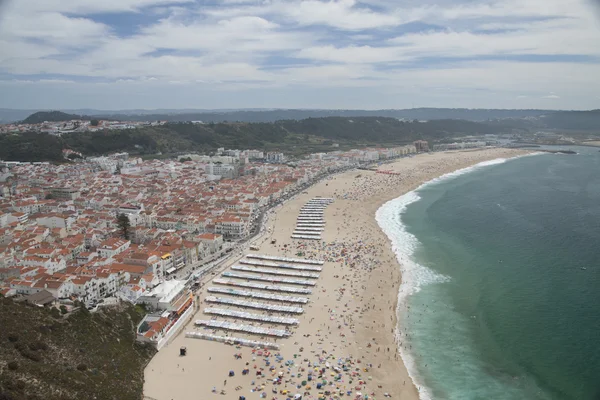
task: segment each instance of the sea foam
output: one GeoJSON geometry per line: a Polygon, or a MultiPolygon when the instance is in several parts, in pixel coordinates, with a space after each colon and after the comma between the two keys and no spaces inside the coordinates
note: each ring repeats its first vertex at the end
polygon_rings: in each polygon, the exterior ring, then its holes
{"type": "MultiPolygon", "coordinates": [[[[392,248],[401,267],[402,279],[398,294],[397,317],[400,322],[408,296],[420,291],[423,286],[432,284],[448,282],[451,278],[440,274],[414,261],[413,256],[420,243],[416,237],[408,232],[402,221],[402,216],[409,205],[420,200],[419,191],[423,188],[443,182],[485,167],[502,164],[507,161],[530,155],[546,154],[544,153],[531,153],[531,154],[508,158],[499,158],[479,163],[475,165],[448,173],[424,183],[416,189],[386,203],[379,208],[376,213],[376,221],[391,242],[392,248]]],[[[398,344],[402,342],[402,333],[397,325],[395,334],[399,350],[403,361],[414,384],[419,390],[419,396],[421,400],[432,400],[433,396],[422,380],[417,371],[415,358],[413,354],[398,344]]]]}

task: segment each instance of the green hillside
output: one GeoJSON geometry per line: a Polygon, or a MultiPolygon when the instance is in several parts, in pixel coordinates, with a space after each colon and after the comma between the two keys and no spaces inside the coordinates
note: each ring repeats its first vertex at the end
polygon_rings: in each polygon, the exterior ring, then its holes
{"type": "Polygon", "coordinates": [[[41,111],[30,115],[26,119],[21,122],[27,124],[36,124],[46,122],[57,122],[74,120],[79,119],[89,120],[92,119],[91,117],[72,114],[68,114],[60,111],[41,111]]]}
{"type": "Polygon", "coordinates": [[[118,310],[101,311],[92,314],[87,311],[79,311],[65,318],[56,309],[51,313],[49,309],[15,303],[10,299],[0,299],[0,400],[42,399],[47,400],[93,399],[102,400],[138,400],[142,397],[143,381],[143,369],[154,353],[153,348],[135,342],[134,333],[140,318],[132,306],[118,310]]]}
{"type": "Polygon", "coordinates": [[[164,154],[193,151],[210,152],[220,147],[231,148],[253,148],[283,152],[298,155],[321,151],[332,151],[332,143],[338,143],[343,148],[373,145],[383,146],[407,144],[419,139],[435,141],[456,136],[504,132],[505,127],[462,120],[434,120],[426,122],[402,121],[394,118],[368,117],[349,118],[341,117],[329,117],[279,121],[272,123],[219,123],[215,124],[171,123],[160,126],[141,127],[136,129],[65,133],[61,137],[35,133],[9,134],[0,136],[0,159],[20,161],[64,161],[60,149],[68,148],[86,155],[96,155],[119,151],[127,151],[133,154],[146,155],[160,152],[164,154]]]}

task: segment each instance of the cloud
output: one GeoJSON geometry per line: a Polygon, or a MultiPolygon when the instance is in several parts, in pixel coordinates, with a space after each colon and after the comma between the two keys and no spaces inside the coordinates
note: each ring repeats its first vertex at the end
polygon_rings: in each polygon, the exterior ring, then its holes
{"type": "Polygon", "coordinates": [[[46,13],[40,13],[27,16],[16,16],[12,18],[5,18],[0,25],[0,33],[1,37],[12,37],[20,39],[31,40],[31,39],[52,44],[58,46],[88,46],[101,40],[101,38],[109,33],[109,27],[103,24],[95,22],[89,19],[76,17],[68,17],[62,14],[54,12],[48,12],[46,13]]]}
{"type": "Polygon", "coordinates": [[[551,95],[542,96],[543,99],[560,99],[560,96],[553,94],[549,94],[551,95]]]}
{"type": "MultiPolygon", "coordinates": [[[[99,93],[110,87],[116,95],[134,98],[127,88],[135,84],[136,91],[152,93],[159,88],[172,97],[189,87],[203,87],[196,95],[212,90],[246,94],[248,105],[268,91],[272,96],[271,108],[295,98],[301,107],[310,107],[318,92],[321,101],[328,99],[332,108],[356,98],[367,104],[384,103],[400,96],[429,98],[432,105],[445,101],[454,106],[449,96],[463,97],[472,106],[518,99],[523,106],[568,91],[568,98],[552,97],[557,105],[594,107],[600,84],[595,77],[600,67],[600,47],[592,45],[600,40],[600,28],[588,0],[574,0],[567,3],[560,0],[424,0],[417,3],[411,0],[229,0],[222,1],[140,0],[67,1],[53,0],[33,2],[15,0],[7,6],[0,22],[0,78],[6,87],[42,87],[49,93],[67,82],[74,99],[81,93],[99,93]],[[351,93],[370,94],[371,98],[356,96],[351,93]],[[304,98],[294,95],[305,91],[304,98]],[[332,95],[322,94],[329,88],[332,95]]],[[[24,94],[19,96],[25,108],[29,101],[24,94]]]]}
{"type": "Polygon", "coordinates": [[[300,25],[328,25],[339,29],[348,30],[360,30],[387,27],[399,25],[402,20],[399,15],[392,15],[376,12],[366,7],[359,6],[355,0],[332,0],[327,2],[315,0],[306,0],[298,2],[281,2],[276,10],[300,25]]]}
{"type": "Polygon", "coordinates": [[[152,6],[166,6],[174,4],[180,4],[191,3],[195,0],[104,0],[100,1],[92,0],[83,0],[69,1],[59,0],[27,1],[15,0],[9,2],[10,11],[13,15],[18,14],[31,15],[35,13],[42,13],[46,12],[55,13],[66,13],[80,15],[87,15],[97,13],[140,12],[146,8],[152,6]]]}

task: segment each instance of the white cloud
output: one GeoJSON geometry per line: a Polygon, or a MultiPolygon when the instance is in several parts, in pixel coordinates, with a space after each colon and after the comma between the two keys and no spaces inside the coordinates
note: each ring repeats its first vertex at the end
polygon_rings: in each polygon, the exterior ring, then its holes
{"type": "Polygon", "coordinates": [[[46,0],[42,1],[22,0],[9,1],[9,12],[30,15],[40,12],[66,13],[83,15],[97,13],[137,12],[139,12],[146,7],[153,6],[167,6],[171,4],[191,3],[195,0],[103,0],[99,1],[95,0],[46,0]]]}
{"type": "Polygon", "coordinates": [[[331,44],[327,46],[311,47],[302,49],[295,54],[296,57],[324,61],[330,61],[339,63],[360,64],[367,64],[387,62],[397,62],[402,60],[406,60],[407,57],[403,55],[403,50],[398,47],[383,47],[361,46],[350,46],[341,48],[337,48],[331,44]]]}
{"type": "Polygon", "coordinates": [[[68,17],[62,14],[54,12],[48,12],[46,13],[38,13],[26,16],[19,15],[4,19],[0,25],[0,35],[3,37],[11,37],[23,39],[35,39],[57,45],[77,46],[93,44],[101,40],[103,36],[108,34],[109,29],[106,25],[84,18],[68,17]]]}
{"type": "Polygon", "coordinates": [[[483,34],[466,31],[441,31],[403,35],[390,40],[391,44],[402,46],[408,54],[420,56],[433,56],[456,57],[488,55],[522,54],[569,55],[600,55],[600,48],[596,46],[590,46],[590,42],[600,38],[600,32],[590,26],[582,26],[580,21],[574,20],[552,20],[547,21],[512,24],[516,29],[508,32],[483,34]]]}
{"type": "Polygon", "coordinates": [[[303,87],[314,92],[323,89],[379,92],[392,95],[423,96],[449,101],[449,95],[470,97],[474,107],[483,104],[481,96],[498,99],[501,95],[524,104],[545,98],[554,98],[553,103],[595,101],[600,85],[595,78],[600,67],[594,59],[600,58],[600,32],[597,21],[592,18],[585,0],[510,0],[478,1],[423,0],[416,5],[412,0],[231,0],[206,3],[173,0],[33,1],[14,1],[6,9],[0,24],[0,72],[9,76],[3,84],[49,87],[61,80],[74,90],[84,84],[71,82],[91,77],[102,81],[101,85],[84,86],[93,92],[98,86],[122,89],[135,83],[136,90],[162,88],[166,91],[197,86],[230,91],[287,90],[290,97],[303,87]],[[149,21],[133,28],[133,32],[123,38],[107,17],[101,23],[93,19],[96,12],[111,13],[146,13],[149,21]],[[413,21],[438,25],[445,29],[407,33],[401,25],[413,21]],[[27,75],[51,75],[51,81],[30,80],[27,75]],[[546,63],[522,62],[544,55],[546,63]],[[586,62],[568,61],[571,56],[586,56],[586,62]],[[521,62],[502,60],[510,57],[520,56],[521,62]],[[570,95],[562,98],[557,97],[551,90],[570,95]]]}
{"type": "Polygon", "coordinates": [[[76,82],[72,80],[58,79],[41,79],[37,82],[44,84],[72,84],[76,82]]]}
{"type": "Polygon", "coordinates": [[[358,30],[387,27],[399,25],[402,20],[399,16],[380,13],[372,11],[368,8],[358,6],[356,0],[332,0],[327,2],[315,0],[306,0],[298,2],[280,2],[277,10],[300,25],[328,25],[336,28],[348,30],[358,30]]]}
{"type": "Polygon", "coordinates": [[[357,31],[368,29],[378,29],[396,26],[414,19],[405,11],[403,16],[400,12],[385,13],[373,11],[368,7],[354,0],[273,0],[236,7],[230,7],[214,9],[210,8],[201,8],[200,13],[218,18],[229,18],[244,15],[276,16],[292,26],[327,26],[342,30],[357,31]]]}

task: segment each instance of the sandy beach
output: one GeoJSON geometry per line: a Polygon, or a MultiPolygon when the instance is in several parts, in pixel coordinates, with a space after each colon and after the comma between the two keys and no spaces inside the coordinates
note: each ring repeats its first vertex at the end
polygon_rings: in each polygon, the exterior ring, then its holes
{"type": "MultiPolygon", "coordinates": [[[[376,223],[375,213],[382,204],[416,188],[421,184],[441,175],[491,159],[512,157],[528,153],[523,150],[500,149],[423,154],[381,166],[379,170],[394,171],[396,175],[357,170],[342,173],[321,182],[274,210],[266,225],[267,235],[258,240],[259,249],[256,254],[326,260],[310,294],[301,314],[269,313],[273,315],[298,318],[299,324],[290,328],[292,336],[282,339],[194,327],[194,320],[219,320],[283,330],[285,326],[207,315],[202,312],[207,306],[260,314],[260,310],[210,304],[205,301],[208,287],[226,287],[211,282],[221,274],[206,277],[198,294],[198,310],[188,325],[154,357],[145,370],[144,394],[148,399],[165,400],[191,400],[215,398],[234,399],[259,399],[263,391],[268,399],[285,399],[298,393],[304,394],[303,400],[319,399],[319,392],[331,391],[326,400],[340,392],[350,399],[355,399],[358,393],[371,399],[389,398],[408,400],[419,398],[418,388],[414,386],[400,357],[395,337],[398,288],[401,282],[401,270],[387,238],[376,223]],[[326,224],[322,241],[290,239],[299,211],[305,203],[316,196],[330,197],[336,200],[324,210],[326,224]],[[185,332],[203,332],[277,343],[281,350],[272,350],[268,360],[248,347],[236,347],[216,342],[185,337],[185,332]],[[187,356],[179,357],[180,346],[187,346],[187,356]],[[279,377],[281,381],[275,386],[272,380],[279,377]],[[317,390],[316,383],[328,382],[317,390]],[[277,239],[277,244],[271,244],[271,238],[277,239]],[[235,376],[229,376],[229,371],[234,371],[235,376]]],[[[227,266],[238,265],[239,258],[230,262],[227,266]]],[[[254,289],[243,289],[254,292],[262,292],[254,289]]]]}

